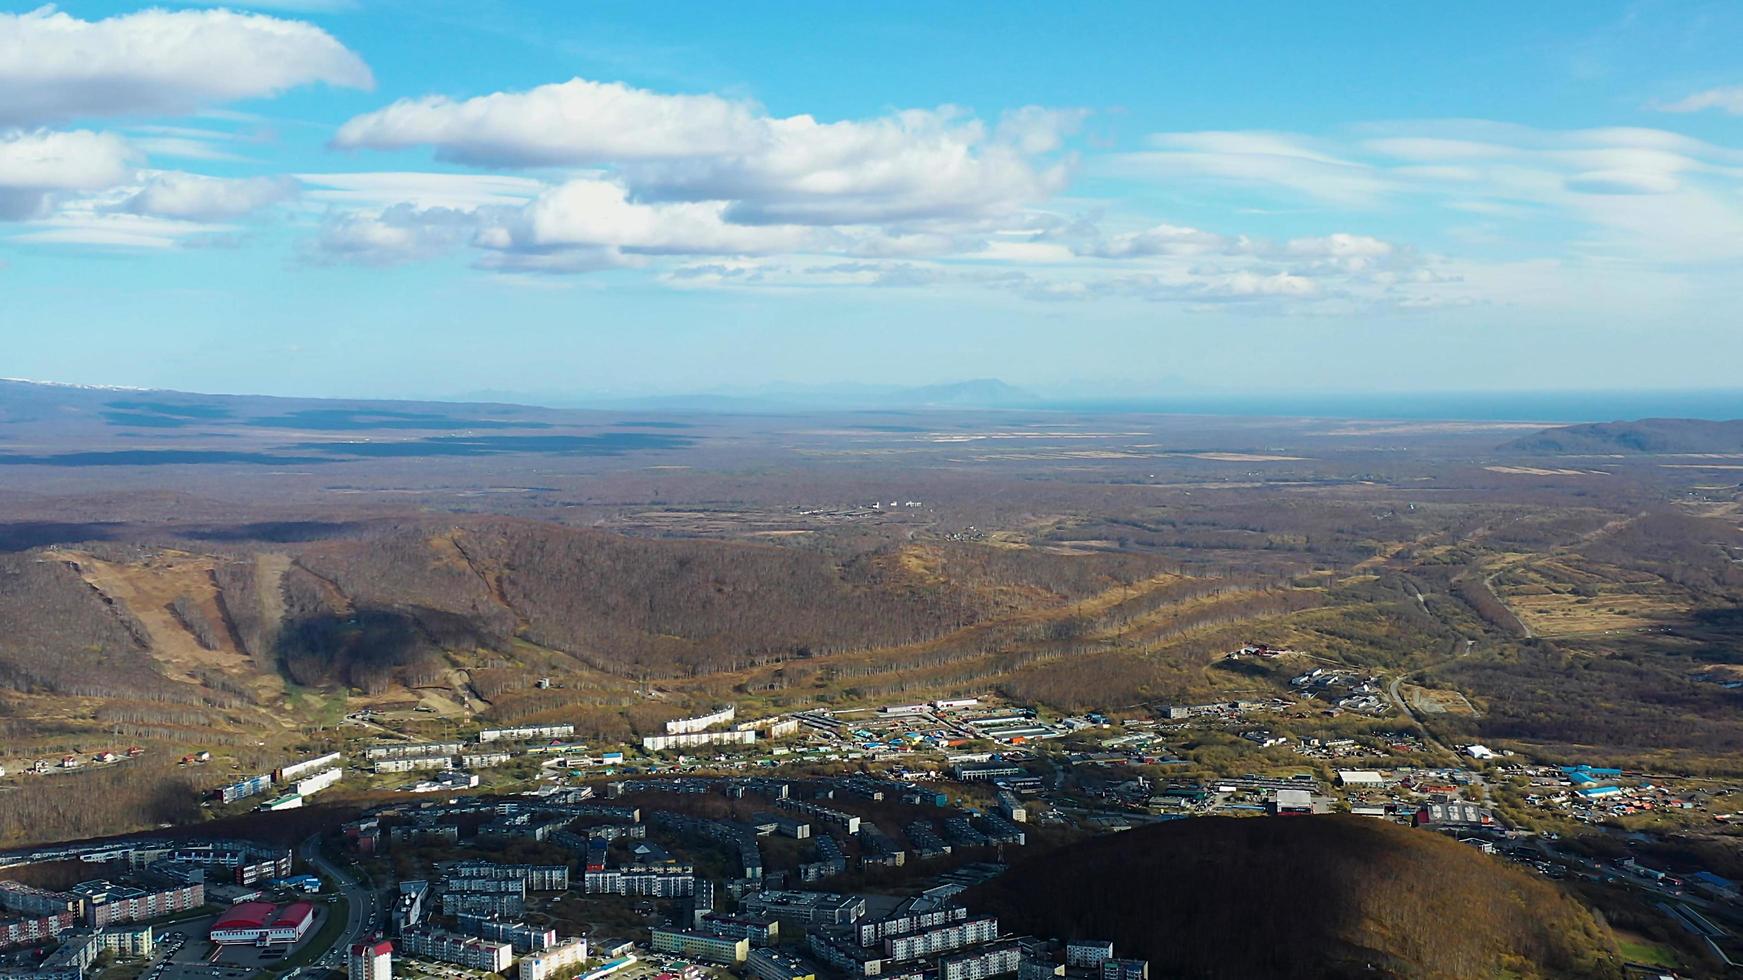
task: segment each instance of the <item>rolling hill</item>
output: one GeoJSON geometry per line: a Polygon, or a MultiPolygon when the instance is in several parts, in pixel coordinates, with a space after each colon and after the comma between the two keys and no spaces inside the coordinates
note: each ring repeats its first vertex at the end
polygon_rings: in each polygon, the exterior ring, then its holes
{"type": "Polygon", "coordinates": [[[1216,978],[1427,977],[1451,978],[1620,976],[1608,930],[1558,888],[1528,876],[1449,838],[1360,816],[1299,818],[1204,818],[1163,823],[1088,840],[1029,860],[964,896],[971,907],[997,913],[1004,928],[1064,937],[1110,939],[1122,954],[1150,959],[1152,976],[1216,978]]]}
{"type": "Polygon", "coordinates": [[[1538,454],[1602,454],[1743,453],[1743,420],[1715,421],[1693,419],[1649,418],[1637,420],[1586,424],[1552,428],[1513,440],[1501,447],[1505,451],[1538,454]]]}

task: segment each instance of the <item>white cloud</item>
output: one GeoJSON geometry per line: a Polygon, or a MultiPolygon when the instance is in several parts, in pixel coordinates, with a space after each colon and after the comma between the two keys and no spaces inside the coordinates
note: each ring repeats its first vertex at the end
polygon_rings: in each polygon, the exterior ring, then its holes
{"type": "Polygon", "coordinates": [[[147,10],[89,22],[46,6],[24,14],[0,14],[0,125],[35,125],[85,117],[185,112],[216,103],[275,95],[294,87],[315,83],[363,89],[374,86],[370,71],[360,58],[318,27],[303,22],[223,10],[147,10]]]}
{"type": "Polygon", "coordinates": [[[1307,137],[1285,133],[1211,131],[1154,134],[1147,140],[1150,150],[1116,155],[1110,163],[1121,175],[1152,179],[1203,178],[1243,187],[1277,187],[1323,203],[1357,207],[1372,206],[1390,190],[1386,174],[1368,163],[1338,155],[1333,148],[1321,147],[1307,137]]]}
{"type": "Polygon", "coordinates": [[[377,211],[348,211],[329,216],[314,243],[313,257],[320,261],[345,261],[371,265],[390,265],[431,258],[451,251],[471,238],[477,227],[477,216],[470,212],[446,208],[419,208],[409,204],[400,204],[377,211]]]}
{"type": "Polygon", "coordinates": [[[625,167],[626,179],[635,190],[656,200],[729,200],[728,219],[742,223],[786,223],[830,225],[990,219],[1014,213],[1024,205],[1043,200],[1064,189],[1070,172],[1066,164],[1040,165],[1017,146],[990,138],[983,124],[948,110],[910,110],[873,120],[821,123],[806,115],[768,121],[761,144],[751,152],[674,161],[647,162],[625,167]]]}
{"type": "MultiPolygon", "coordinates": [[[[1372,124],[1353,128],[1343,137],[1270,133],[1177,133],[1152,136],[1147,151],[1116,155],[1103,166],[1120,176],[1158,181],[1178,188],[1239,186],[1297,204],[1409,216],[1413,224],[1432,226],[1437,212],[1488,215],[1496,219],[1533,222],[1526,236],[1535,243],[1559,235],[1564,249],[1636,262],[1716,263],[1743,259],[1743,150],[1713,144],[1665,130],[1637,127],[1553,130],[1479,120],[1449,120],[1372,124]]],[[[1136,239],[1104,243],[1111,251],[1176,248],[1165,242],[1136,239]]]]}
{"type": "Polygon", "coordinates": [[[189,239],[219,234],[228,230],[224,226],[86,208],[64,210],[27,226],[29,230],[9,237],[9,241],[43,244],[75,245],[135,249],[164,249],[186,244],[189,239]]]}
{"type": "Polygon", "coordinates": [[[288,178],[272,177],[229,179],[176,172],[161,172],[151,176],[144,186],[121,206],[121,210],[131,213],[186,220],[206,221],[238,218],[294,197],[298,194],[298,185],[288,178]]]}
{"type": "Polygon", "coordinates": [[[516,176],[409,172],[352,172],[348,173],[305,173],[296,175],[297,179],[311,188],[307,197],[317,201],[350,207],[381,207],[404,203],[419,209],[443,208],[454,210],[468,210],[493,206],[520,206],[536,198],[549,185],[537,179],[516,176]]]}
{"type": "Polygon", "coordinates": [[[1104,258],[1129,258],[1162,255],[1187,255],[1220,250],[1226,246],[1226,240],[1223,236],[1191,227],[1166,224],[1160,224],[1140,231],[1117,234],[1085,246],[1081,253],[1104,258]]]}
{"type": "Polygon", "coordinates": [[[753,103],[710,95],[674,95],[578,78],[521,92],[501,92],[459,101],[438,96],[405,100],[350,120],[338,132],[333,145],[343,148],[400,149],[428,144],[442,160],[492,167],[609,167],[637,198],[653,201],[730,201],[725,217],[730,223],[837,225],[976,219],[1008,214],[1062,190],[1069,172],[1062,162],[1037,162],[1038,154],[1055,152],[1083,115],[1079,111],[1027,108],[1010,113],[993,129],[953,108],[901,111],[874,119],[821,122],[810,116],[771,117],[753,103]]]}
{"type": "Polygon", "coordinates": [[[726,207],[721,201],[648,204],[632,202],[625,187],[614,182],[590,178],[570,181],[551,189],[506,222],[481,232],[480,243],[496,249],[533,251],[574,248],[606,248],[649,254],[761,254],[798,251],[813,243],[816,236],[810,229],[787,226],[748,226],[731,224],[722,218],[726,207]]]}
{"type": "Polygon", "coordinates": [[[751,105],[711,95],[666,95],[624,85],[577,78],[520,92],[501,92],[459,101],[440,96],[400,100],[382,109],[351,119],[340,128],[333,141],[340,148],[400,149],[425,145],[433,146],[439,159],[475,165],[512,167],[585,165],[627,160],[693,157],[747,152],[755,147],[764,117],[751,105]]]}
{"type": "Polygon", "coordinates": [[[1676,113],[1689,113],[1710,110],[1717,110],[1733,115],[1743,115],[1743,85],[1713,88],[1692,94],[1682,99],[1659,107],[1664,111],[1676,113]]]}
{"type": "Polygon", "coordinates": [[[130,179],[138,157],[136,151],[117,135],[82,131],[62,132],[47,131],[0,133],[0,220],[16,220],[41,215],[59,193],[90,191],[110,187],[130,179]]]}

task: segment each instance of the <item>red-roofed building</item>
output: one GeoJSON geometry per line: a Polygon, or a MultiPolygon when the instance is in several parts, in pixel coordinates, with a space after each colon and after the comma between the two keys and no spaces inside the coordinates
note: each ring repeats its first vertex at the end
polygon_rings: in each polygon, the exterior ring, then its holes
{"type": "Polygon", "coordinates": [[[280,908],[268,902],[245,902],[234,906],[222,913],[212,926],[208,936],[212,942],[219,944],[248,944],[262,945],[294,943],[302,938],[314,921],[314,907],[311,903],[299,902],[280,908]]]}
{"type": "Polygon", "coordinates": [[[266,941],[270,943],[293,943],[301,939],[314,922],[314,906],[308,902],[295,902],[282,909],[270,924],[266,941]]]}
{"type": "Polygon", "coordinates": [[[351,947],[349,961],[348,980],[391,980],[392,974],[391,968],[393,947],[391,942],[384,940],[374,942],[357,944],[351,947]]]}

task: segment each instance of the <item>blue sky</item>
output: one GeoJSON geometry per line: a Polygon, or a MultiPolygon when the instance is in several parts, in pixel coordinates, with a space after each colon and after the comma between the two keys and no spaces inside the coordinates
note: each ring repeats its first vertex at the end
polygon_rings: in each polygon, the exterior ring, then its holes
{"type": "Polygon", "coordinates": [[[1734,387],[1743,347],[1743,71],[1743,8],[1733,4],[1270,4],[402,2],[290,0],[237,7],[79,3],[0,6],[0,375],[79,382],[321,395],[448,396],[489,389],[539,397],[742,390],[789,383],[928,383],[991,375],[1050,394],[1121,397],[1238,390],[1367,391],[1734,387]]]}

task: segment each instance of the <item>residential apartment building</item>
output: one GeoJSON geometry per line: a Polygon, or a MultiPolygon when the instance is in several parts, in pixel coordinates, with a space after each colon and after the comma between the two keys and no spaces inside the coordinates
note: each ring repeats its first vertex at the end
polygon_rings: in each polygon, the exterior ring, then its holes
{"type": "Polygon", "coordinates": [[[652,929],[650,944],[652,951],[720,964],[733,965],[746,962],[749,954],[749,943],[748,939],[726,937],[698,932],[657,928],[652,929]]]}
{"type": "Polygon", "coordinates": [[[572,969],[588,959],[589,951],[587,940],[578,938],[569,940],[546,949],[523,956],[517,965],[519,980],[547,980],[552,977],[572,975],[572,969]],[[562,973],[568,969],[570,973],[562,973]]]}
{"type": "Polygon", "coordinates": [[[348,959],[348,980],[392,980],[392,960],[393,946],[391,942],[383,940],[374,942],[356,944],[351,947],[348,959]]]}
{"type": "Polygon", "coordinates": [[[513,959],[512,945],[476,937],[466,937],[439,931],[405,933],[396,942],[396,948],[410,956],[442,962],[454,963],[484,972],[501,973],[507,970],[513,959]]]}

